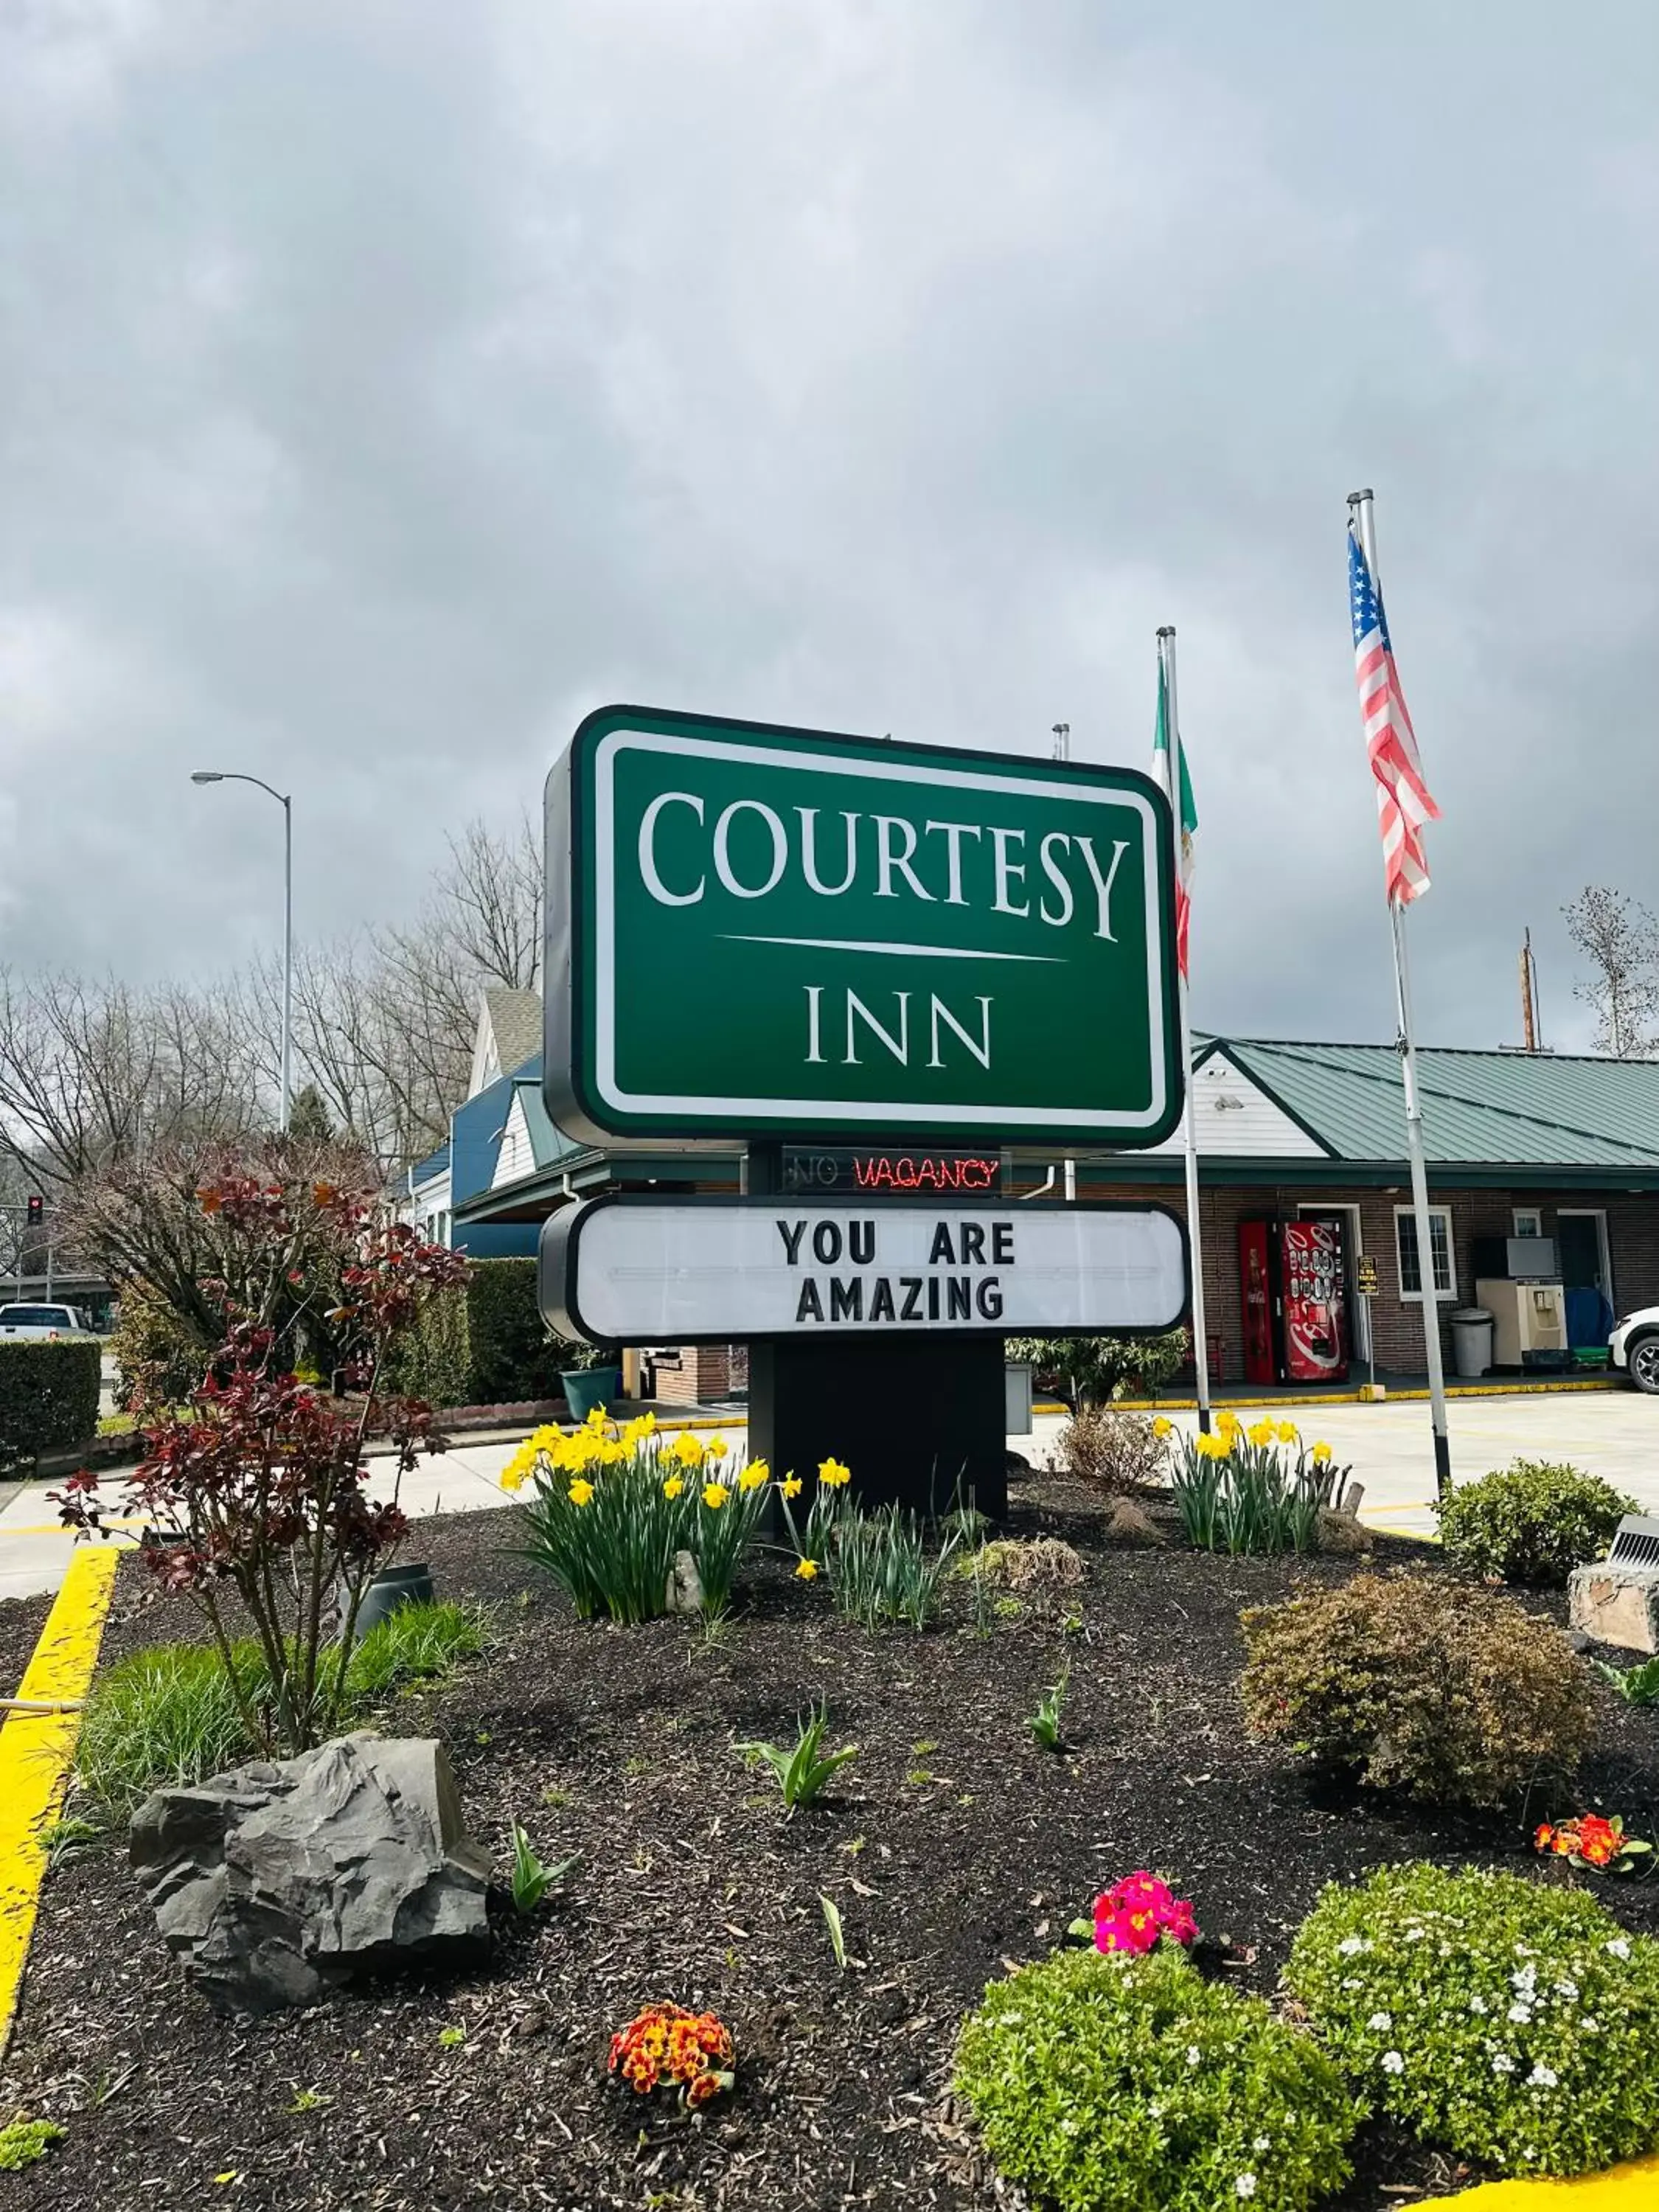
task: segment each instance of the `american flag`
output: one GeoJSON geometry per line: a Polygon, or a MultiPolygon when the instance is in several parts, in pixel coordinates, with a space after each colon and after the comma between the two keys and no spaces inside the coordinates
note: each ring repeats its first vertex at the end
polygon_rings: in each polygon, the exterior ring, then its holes
{"type": "Polygon", "coordinates": [[[1427,789],[1411,720],[1400,686],[1380,591],[1366,562],[1355,520],[1350,520],[1348,537],[1351,597],[1357,679],[1369,757],[1376,781],[1388,896],[1390,902],[1409,903],[1429,888],[1430,880],[1422,832],[1426,822],[1439,819],[1439,811],[1427,789]]]}

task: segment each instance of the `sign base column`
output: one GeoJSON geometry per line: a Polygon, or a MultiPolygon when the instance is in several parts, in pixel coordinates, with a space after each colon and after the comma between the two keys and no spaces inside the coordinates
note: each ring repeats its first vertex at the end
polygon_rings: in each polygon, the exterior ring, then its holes
{"type": "Polygon", "coordinates": [[[895,1503],[925,1514],[945,1511],[960,1498],[997,1521],[1006,1516],[1007,1500],[1004,1342],[1003,1338],[933,1334],[902,1337],[775,1338],[754,1340],[750,1346],[749,1450],[781,1476],[792,1472],[811,1482],[821,1461],[833,1456],[851,1468],[853,1493],[868,1506],[895,1503]]]}

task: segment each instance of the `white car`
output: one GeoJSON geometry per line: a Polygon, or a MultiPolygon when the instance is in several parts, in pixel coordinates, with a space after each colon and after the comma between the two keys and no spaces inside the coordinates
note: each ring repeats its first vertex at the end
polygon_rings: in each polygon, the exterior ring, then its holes
{"type": "Polygon", "coordinates": [[[0,1305],[0,1340],[47,1340],[62,1336],[91,1334],[82,1316],[71,1305],[52,1303],[15,1303],[0,1305]]]}
{"type": "Polygon", "coordinates": [[[1639,1391],[1659,1395],[1659,1305],[1637,1310],[1617,1322],[1609,1340],[1610,1363],[1613,1370],[1625,1369],[1639,1391]]]}

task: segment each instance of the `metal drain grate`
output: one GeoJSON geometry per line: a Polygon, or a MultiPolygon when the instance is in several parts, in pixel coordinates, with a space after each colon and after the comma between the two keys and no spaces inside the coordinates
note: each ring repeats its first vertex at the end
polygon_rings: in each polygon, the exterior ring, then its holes
{"type": "Polygon", "coordinates": [[[1608,1556],[1608,1564],[1659,1568],[1659,1519],[1626,1515],[1619,1524],[1608,1556]]]}

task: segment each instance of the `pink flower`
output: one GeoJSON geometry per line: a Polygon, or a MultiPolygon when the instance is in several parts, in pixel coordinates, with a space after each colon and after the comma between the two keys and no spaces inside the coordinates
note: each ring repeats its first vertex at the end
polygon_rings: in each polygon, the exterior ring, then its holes
{"type": "Polygon", "coordinates": [[[1184,1946],[1192,1944],[1199,1933],[1191,1902],[1176,1898],[1167,1885],[1144,1869],[1132,1875],[1095,1899],[1093,1914],[1096,1948],[1103,1953],[1124,1952],[1139,1954],[1152,1951],[1162,1935],[1184,1946]]]}

